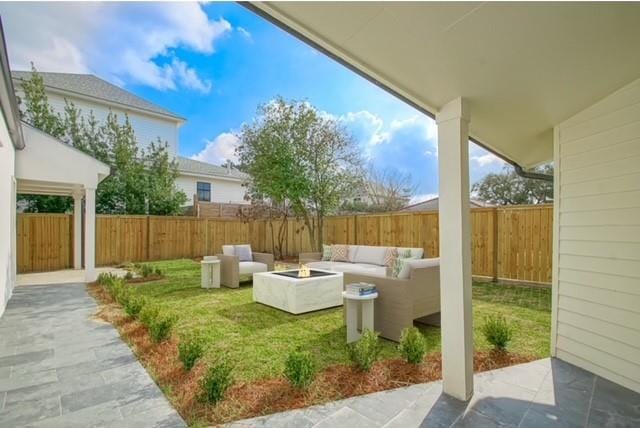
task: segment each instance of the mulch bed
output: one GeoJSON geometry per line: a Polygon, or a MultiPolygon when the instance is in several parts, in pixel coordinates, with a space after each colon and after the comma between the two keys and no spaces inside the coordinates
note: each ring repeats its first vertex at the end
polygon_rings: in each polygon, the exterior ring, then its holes
{"type": "MultiPolygon", "coordinates": [[[[157,345],[151,341],[146,328],[136,320],[126,315],[121,308],[102,287],[94,283],[88,286],[90,294],[101,304],[96,317],[116,326],[124,340],[128,342],[142,363],[166,393],[168,398],[184,419],[191,423],[198,421],[216,424],[303,407],[354,396],[437,380],[441,378],[441,355],[437,353],[427,356],[422,364],[412,365],[400,359],[391,359],[377,362],[369,372],[362,372],[351,366],[343,365],[331,366],[319,372],[315,381],[306,391],[300,391],[290,386],[284,378],[277,378],[235,383],[227,392],[225,399],[215,406],[208,405],[197,399],[200,393],[199,380],[207,368],[199,362],[189,373],[184,370],[178,358],[177,339],[173,338],[157,345]]],[[[474,372],[484,371],[532,361],[535,357],[508,353],[476,352],[474,359],[474,372]]]]}

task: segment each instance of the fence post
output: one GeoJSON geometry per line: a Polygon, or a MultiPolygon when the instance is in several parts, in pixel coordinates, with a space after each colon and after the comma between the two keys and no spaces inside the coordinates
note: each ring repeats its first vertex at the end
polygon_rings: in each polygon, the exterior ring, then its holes
{"type": "Polygon", "coordinates": [[[493,240],[492,251],[493,252],[492,267],[493,281],[498,281],[498,269],[499,247],[499,242],[498,219],[498,211],[497,207],[492,208],[493,226],[493,230],[491,231],[493,240]]]}
{"type": "Polygon", "coordinates": [[[150,217],[148,214],[146,217],[146,259],[148,262],[151,258],[150,247],[151,249],[150,225],[150,217]]]}

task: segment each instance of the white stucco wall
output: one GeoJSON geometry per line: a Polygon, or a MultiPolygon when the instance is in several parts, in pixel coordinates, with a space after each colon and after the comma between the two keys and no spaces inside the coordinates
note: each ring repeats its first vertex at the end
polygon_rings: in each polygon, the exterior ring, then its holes
{"type": "Polygon", "coordinates": [[[16,210],[15,179],[14,175],[15,165],[14,156],[15,150],[9,134],[3,114],[0,113],[0,317],[3,313],[7,302],[11,295],[15,280],[16,269],[15,234],[15,214],[16,210]]]}
{"type": "Polygon", "coordinates": [[[554,135],[556,176],[555,180],[554,263],[552,325],[552,353],[558,357],[636,391],[640,392],[640,78],[555,128],[554,135]]]}
{"type": "Polygon", "coordinates": [[[231,181],[201,176],[203,177],[199,177],[182,175],[176,180],[176,184],[187,196],[187,201],[186,205],[192,205],[193,201],[193,197],[197,189],[197,182],[207,182],[211,183],[211,202],[244,204],[249,202],[244,200],[245,190],[240,181],[231,181]]]}

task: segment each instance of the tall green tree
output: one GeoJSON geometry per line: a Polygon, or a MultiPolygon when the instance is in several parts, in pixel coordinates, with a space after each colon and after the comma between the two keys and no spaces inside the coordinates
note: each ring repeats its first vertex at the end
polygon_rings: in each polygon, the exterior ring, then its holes
{"type": "MultiPolygon", "coordinates": [[[[98,213],[115,214],[147,214],[168,215],[181,213],[181,207],[187,196],[176,187],[175,180],[178,174],[176,161],[169,157],[166,143],[159,140],[151,145],[147,151],[140,149],[135,133],[127,116],[120,118],[111,111],[103,123],[99,122],[92,112],[84,113],[71,102],[66,99],[63,114],[56,113],[49,103],[46,94],[42,78],[33,67],[33,72],[30,78],[22,83],[24,98],[21,102],[22,113],[25,120],[34,126],[98,159],[111,167],[111,175],[98,185],[96,199],[96,209],[98,213]]],[[[68,212],[72,206],[72,199],[64,197],[32,195],[19,195],[27,212],[68,212]]]]}
{"type": "Polygon", "coordinates": [[[297,216],[303,219],[308,232],[312,248],[319,250],[322,245],[322,232],[325,216],[334,212],[342,200],[360,180],[361,161],[357,147],[351,136],[335,119],[322,114],[307,102],[287,101],[278,97],[275,101],[259,106],[257,116],[252,123],[244,126],[239,136],[240,143],[237,149],[240,168],[251,176],[248,185],[251,194],[279,205],[286,202],[297,216]]]}
{"type": "MultiPolygon", "coordinates": [[[[525,178],[520,176],[511,168],[505,166],[501,173],[493,173],[489,174],[472,186],[472,193],[480,199],[487,202],[498,205],[512,205],[548,203],[553,201],[553,183],[549,181],[525,178]]],[[[538,172],[553,176],[553,169],[552,165],[546,165],[535,170],[538,172]]]]}

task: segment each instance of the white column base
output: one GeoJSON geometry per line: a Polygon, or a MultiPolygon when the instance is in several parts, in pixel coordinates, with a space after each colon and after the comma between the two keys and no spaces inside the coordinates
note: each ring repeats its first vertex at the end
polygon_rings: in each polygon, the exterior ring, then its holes
{"type": "Polygon", "coordinates": [[[84,244],[85,270],[85,282],[92,282],[96,280],[97,276],[95,266],[95,189],[91,188],[85,188],[85,240],[84,244]]]}

